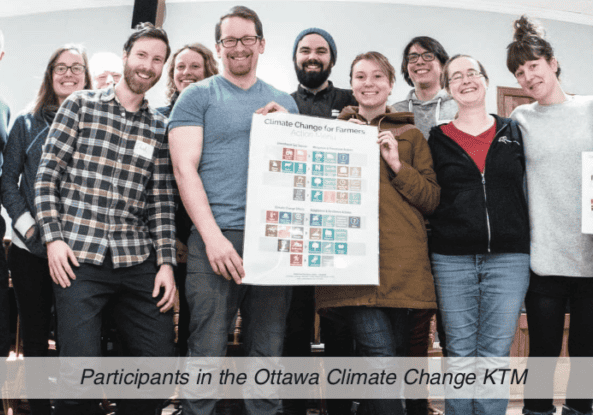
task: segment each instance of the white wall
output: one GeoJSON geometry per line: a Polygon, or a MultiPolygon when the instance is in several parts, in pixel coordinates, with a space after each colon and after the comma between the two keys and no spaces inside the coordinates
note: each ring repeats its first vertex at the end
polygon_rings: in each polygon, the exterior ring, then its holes
{"type": "MultiPolygon", "coordinates": [[[[291,58],[294,39],[302,29],[314,26],[322,27],[332,34],[338,46],[338,61],[331,78],[338,87],[348,87],[349,65],[356,54],[372,50],[383,52],[398,70],[404,45],[414,36],[427,35],[440,40],[450,54],[463,53],[472,55],[483,62],[490,76],[491,86],[488,96],[488,110],[496,113],[496,86],[519,86],[506,68],[506,46],[512,39],[512,21],[518,16],[496,13],[418,6],[365,2],[301,2],[263,1],[227,2],[214,2],[168,3],[164,26],[168,32],[173,50],[186,43],[199,41],[214,49],[214,26],[220,16],[235,4],[243,4],[257,11],[263,23],[267,42],[265,55],[260,59],[258,76],[281,89],[291,92],[296,89],[297,84],[291,58]]],[[[0,29],[4,31],[6,56],[0,64],[0,94],[7,100],[15,114],[24,108],[34,97],[39,87],[49,56],[57,47],[69,42],[83,43],[87,48],[89,56],[98,51],[111,51],[119,53],[130,31],[132,7],[121,6],[0,18],[0,29]]],[[[562,68],[562,81],[567,92],[582,94],[593,94],[593,26],[547,20],[543,20],[562,68]]],[[[165,78],[147,94],[152,106],[164,105],[165,78]]],[[[390,102],[402,99],[410,89],[397,70],[398,77],[390,102]]]]}

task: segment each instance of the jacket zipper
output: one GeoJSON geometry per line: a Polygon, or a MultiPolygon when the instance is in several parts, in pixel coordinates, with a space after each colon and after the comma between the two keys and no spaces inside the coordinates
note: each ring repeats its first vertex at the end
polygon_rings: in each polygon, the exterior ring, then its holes
{"type": "MultiPolygon", "coordinates": [[[[487,230],[487,252],[491,254],[491,228],[489,214],[487,204],[486,179],[485,181],[486,163],[484,169],[484,173],[480,172],[477,166],[473,160],[462,147],[453,140],[443,134],[446,137],[453,142],[456,146],[460,148],[464,156],[475,165],[482,178],[482,183],[484,195],[485,205],[486,220],[487,230]]],[[[490,150],[495,143],[500,134],[507,126],[505,123],[501,128],[496,131],[490,147],[487,152],[486,161],[490,150]]]]}
{"type": "Polygon", "coordinates": [[[482,182],[484,194],[486,219],[487,229],[488,238],[487,251],[489,254],[491,251],[491,229],[489,215],[487,204],[486,182],[485,179],[485,168],[483,173],[481,173],[482,177],[482,182]]]}

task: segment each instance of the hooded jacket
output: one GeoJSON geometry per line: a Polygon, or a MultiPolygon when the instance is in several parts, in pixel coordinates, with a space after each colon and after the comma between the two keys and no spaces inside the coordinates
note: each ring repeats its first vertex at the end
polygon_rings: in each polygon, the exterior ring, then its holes
{"type": "Polygon", "coordinates": [[[429,141],[434,163],[434,167],[441,190],[441,202],[433,215],[429,217],[432,230],[431,251],[443,255],[471,255],[491,253],[529,253],[530,242],[528,213],[524,189],[525,162],[522,138],[518,125],[515,121],[493,115],[496,120],[496,133],[487,154],[484,173],[481,173],[476,164],[460,145],[443,133],[439,126],[432,128],[429,141]]]}
{"type": "Polygon", "coordinates": [[[448,93],[444,90],[440,90],[431,100],[425,101],[419,100],[416,95],[413,88],[409,93],[405,100],[399,102],[393,105],[394,110],[401,112],[413,112],[416,127],[420,130],[426,139],[428,140],[430,129],[434,126],[449,122],[454,119],[458,111],[458,107],[456,103],[448,93]]]}
{"type": "Polygon", "coordinates": [[[380,282],[379,286],[321,286],[316,288],[317,309],[347,306],[361,306],[427,309],[436,308],[435,290],[430,266],[424,217],[435,209],[439,201],[439,188],[432,165],[432,160],[427,142],[417,128],[413,126],[413,116],[409,113],[397,113],[388,107],[386,113],[368,122],[358,112],[358,107],[349,106],[344,109],[338,119],[345,120],[356,118],[370,125],[378,126],[380,131],[388,130],[392,132],[398,143],[399,156],[402,163],[402,170],[396,175],[382,158],[380,169],[379,206],[380,282]]]}

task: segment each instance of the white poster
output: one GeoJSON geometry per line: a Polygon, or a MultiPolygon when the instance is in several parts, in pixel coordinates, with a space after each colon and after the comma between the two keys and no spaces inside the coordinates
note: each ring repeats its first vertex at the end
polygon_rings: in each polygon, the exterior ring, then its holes
{"type": "Polygon", "coordinates": [[[282,113],[275,113],[267,116],[254,114],[251,130],[244,255],[245,283],[259,285],[379,285],[379,248],[378,213],[380,153],[377,143],[378,128],[346,122],[282,113]]]}
{"type": "Polygon", "coordinates": [[[582,233],[587,234],[593,234],[593,152],[582,152],[582,227],[582,233]]]}

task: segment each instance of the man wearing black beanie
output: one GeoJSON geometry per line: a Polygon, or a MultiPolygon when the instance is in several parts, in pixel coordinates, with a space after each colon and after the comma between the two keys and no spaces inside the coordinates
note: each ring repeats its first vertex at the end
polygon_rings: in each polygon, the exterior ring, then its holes
{"type": "Polygon", "coordinates": [[[334,40],[330,34],[321,28],[310,28],[302,31],[296,38],[293,49],[293,60],[299,84],[298,90],[291,94],[297,104],[300,114],[315,116],[325,118],[336,118],[343,108],[349,105],[358,105],[351,91],[334,87],[332,82],[328,80],[337,58],[337,50],[334,40]]]}

